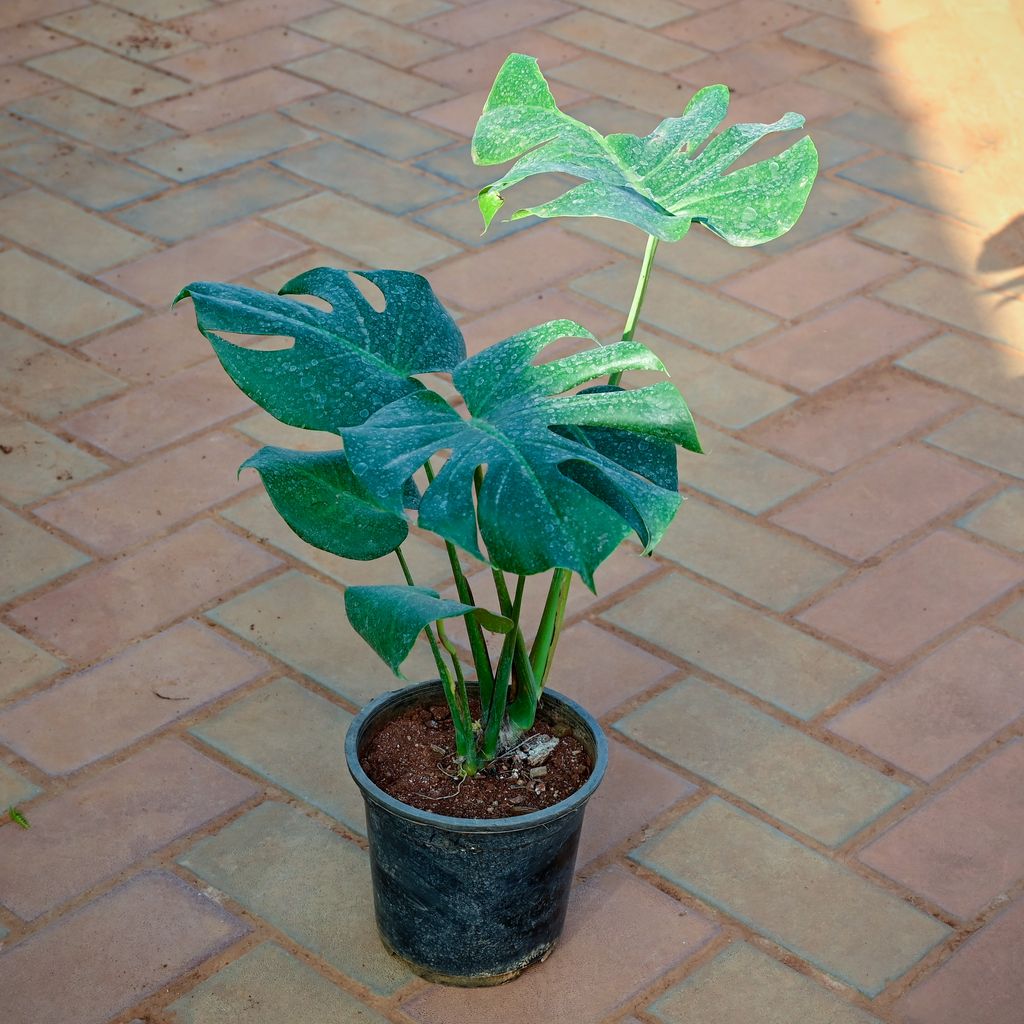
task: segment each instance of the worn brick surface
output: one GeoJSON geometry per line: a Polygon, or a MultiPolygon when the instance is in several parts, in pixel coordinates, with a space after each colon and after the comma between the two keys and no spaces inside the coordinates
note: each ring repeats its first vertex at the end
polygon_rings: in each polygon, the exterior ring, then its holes
{"type": "Polygon", "coordinates": [[[863,862],[922,894],[960,918],[970,918],[995,897],[1012,886],[1024,870],[1024,851],[1018,839],[1024,826],[1024,802],[1019,781],[1024,762],[1024,744],[1018,739],[998,751],[953,785],[897,823],[859,854],[863,862]]]}
{"type": "Polygon", "coordinates": [[[184,131],[203,131],[301,99],[320,94],[324,91],[322,86],[274,68],[269,68],[226,82],[218,83],[185,95],[147,106],[146,111],[148,115],[184,131]]]}
{"type": "Polygon", "coordinates": [[[681,468],[681,480],[686,488],[694,488],[753,515],[762,513],[811,485],[817,478],[813,473],[701,423],[698,429],[703,449],[708,458],[687,458],[681,468]]]}
{"type": "Polygon", "coordinates": [[[1024,646],[986,629],[975,628],[966,632],[834,719],[829,728],[921,778],[932,778],[1024,713],[1024,646]]]}
{"type": "Polygon", "coordinates": [[[816,243],[798,251],[781,257],[725,286],[726,292],[781,317],[792,318],[826,302],[840,298],[877,280],[897,273],[904,266],[898,259],[842,237],[838,237],[816,243]]]}
{"type": "Polygon", "coordinates": [[[590,862],[648,826],[652,820],[675,804],[696,792],[696,785],[611,738],[609,742],[609,763],[605,780],[588,805],[577,857],[577,868],[585,871],[590,862]]]}
{"type": "Polygon", "coordinates": [[[63,441],[43,429],[12,415],[8,415],[0,411],[0,439],[5,456],[0,477],[0,496],[16,505],[25,505],[56,494],[76,481],[85,480],[108,469],[106,463],[63,441]]]}
{"type": "Polygon", "coordinates": [[[269,215],[268,219],[314,242],[353,258],[365,265],[382,264],[395,269],[418,270],[461,251],[457,247],[433,234],[348,198],[324,192],[285,206],[269,215]]]}
{"type": "Polygon", "coordinates": [[[600,716],[654,685],[674,671],[674,666],[663,660],[626,642],[613,634],[589,622],[584,621],[567,628],[560,642],[559,655],[551,671],[550,686],[587,707],[593,713],[600,716]]]}
{"type": "Polygon", "coordinates": [[[267,169],[255,168],[217,178],[210,182],[177,191],[126,210],[119,214],[120,221],[169,243],[177,242],[215,226],[223,225],[297,199],[311,191],[310,187],[267,169]]]}
{"type": "Polygon", "coordinates": [[[801,391],[814,392],[895,352],[932,332],[926,322],[869,299],[857,297],[831,309],[827,312],[747,345],[736,352],[733,358],[746,367],[801,391]]]}
{"type": "Polygon", "coordinates": [[[902,1024],[958,1024],[974,1015],[992,1024],[1014,1024],[1024,997],[1024,974],[1017,969],[1017,958],[1024,935],[1024,902],[1018,900],[965,943],[946,963],[897,1002],[897,1020],[902,1024]]]}
{"type": "Polygon", "coordinates": [[[64,666],[61,661],[6,626],[0,625],[0,662],[4,667],[3,677],[0,681],[0,697],[5,698],[38,682],[58,672],[64,666]]]}
{"type": "Polygon", "coordinates": [[[607,620],[663,648],[690,663],[716,675],[801,718],[809,718],[870,678],[875,673],[869,666],[788,625],[771,618],[680,575],[664,576],[603,614],[607,620]]]}
{"type": "Polygon", "coordinates": [[[208,233],[202,240],[183,242],[162,252],[134,261],[101,277],[107,284],[147,305],[164,307],[170,303],[181,287],[193,280],[202,280],[215,273],[228,278],[234,278],[294,255],[302,250],[301,244],[263,226],[250,222],[243,222],[208,233]]]}
{"type": "MultiPolygon", "coordinates": [[[[1019,755],[1024,628],[1024,414],[1018,140],[1011,89],[1024,41],[1007,5],[940,5],[914,0],[236,0],[5,0],[0,12],[0,808],[18,801],[34,827],[25,832],[0,814],[0,848],[41,853],[12,860],[10,894],[33,920],[0,907],[0,1017],[21,1024],[278,1021],[515,1021],[908,1024],[1018,1024],[1019,755]],[[484,234],[474,194],[503,170],[473,164],[469,141],[495,71],[509,51],[536,55],[561,107],[603,133],[648,134],[711,81],[731,87],[727,125],[800,111],[809,127],[764,138],[739,164],[776,155],[806,132],[819,149],[819,173],[798,226],[766,246],[732,247],[698,223],[681,242],[660,244],[636,337],[656,350],[693,410],[707,455],[679,457],[680,489],[690,498],[652,560],[623,549],[599,571],[597,597],[575,583],[550,684],[595,712],[613,734],[611,772],[589,809],[566,942],[522,981],[491,992],[443,991],[395,970],[372,930],[359,799],[340,758],[346,724],[362,702],[400,684],[345,623],[344,587],[401,581],[396,560],[354,564],[309,547],[280,522],[253,473],[233,474],[255,444],[334,451],[338,437],[281,425],[230,384],[176,292],[191,279],[232,280],[272,291],[313,265],[424,272],[460,320],[470,352],[554,317],[580,321],[605,344],[619,338],[646,238],[636,227],[601,218],[501,221],[484,234]],[[181,773],[196,763],[292,808],[247,815],[223,832],[181,773]],[[162,868],[242,904],[243,927],[162,868]],[[700,902],[723,928],[710,950],[700,902]],[[131,771],[160,753],[162,777],[131,771]]],[[[404,547],[417,582],[453,594],[444,547],[414,530],[404,547]]],[[[548,200],[573,180],[540,175],[509,190],[503,214],[548,200]]],[[[437,674],[419,647],[404,667],[413,680],[437,674]]],[[[494,601],[489,572],[473,565],[477,598],[494,601]]],[[[526,588],[531,632],[545,588],[526,588]]],[[[545,357],[579,351],[581,339],[562,339],[545,357]]],[[[660,375],[627,374],[624,384],[642,387],[660,375]]]]}
{"type": "Polygon", "coordinates": [[[374,925],[369,883],[369,861],[365,852],[293,808],[268,801],[213,836],[199,842],[178,861],[192,873],[274,925],[314,955],[378,993],[388,994],[403,986],[413,976],[382,949],[374,925]],[[300,876],[305,887],[319,895],[317,900],[296,899],[295,880],[300,876]]]}
{"type": "Polygon", "coordinates": [[[85,1024],[104,1024],[113,1017],[227,947],[248,932],[248,926],[168,872],[156,871],[142,874],[6,951],[0,959],[0,984],[5,994],[5,1013],[10,1024],[63,1024],[70,1019],[85,1024]]]}
{"type": "Polygon", "coordinates": [[[87,563],[90,557],[50,533],[0,506],[0,582],[0,593],[4,600],[9,600],[87,563]]]}
{"type": "MultiPolygon", "coordinates": [[[[164,376],[211,357],[210,344],[194,328],[194,314],[189,304],[182,304],[170,310],[146,316],[125,327],[106,333],[83,345],[80,350],[96,363],[123,378],[142,383],[164,376]]],[[[71,389],[71,382],[64,386],[63,376],[71,374],[69,369],[56,378],[62,387],[55,399],[62,411],[69,412],[75,408],[62,408],[72,400],[64,397],[64,388],[71,389]]],[[[79,374],[89,380],[89,374],[97,372],[87,363],[83,363],[79,374]]],[[[103,391],[93,397],[104,397],[103,391]]],[[[78,405],[89,404],[79,400],[78,405]]]]}
{"type": "Polygon", "coordinates": [[[129,745],[265,672],[266,662],[231,643],[195,622],[185,622],[132,646],[108,660],[67,678],[59,684],[0,712],[0,737],[28,760],[51,774],[65,774],[129,745]]]}
{"type": "Polygon", "coordinates": [[[192,181],[316,138],[311,132],[277,114],[263,113],[180,139],[170,139],[147,147],[131,156],[134,161],[176,181],[192,181]]]}
{"type": "Polygon", "coordinates": [[[1024,350],[1011,348],[1001,345],[985,345],[963,336],[945,333],[903,357],[898,364],[923,376],[967,392],[1019,415],[1024,415],[1024,350]]]}
{"type": "Polygon", "coordinates": [[[1024,553],[1024,490],[1010,487],[959,520],[958,525],[974,533],[1018,552],[1024,553]]]}
{"type": "Polygon", "coordinates": [[[718,799],[711,798],[634,854],[637,861],[757,929],[803,958],[868,995],[876,995],[889,981],[902,975],[949,932],[949,928],[847,869],[718,799]]]}
{"type": "Polygon", "coordinates": [[[277,27],[270,27],[231,40],[191,50],[175,56],[167,55],[159,63],[160,68],[202,84],[210,84],[306,56],[326,48],[328,44],[300,33],[277,27]]]}
{"type": "Polygon", "coordinates": [[[161,191],[165,184],[159,177],[144,170],[128,166],[93,150],[62,140],[58,142],[43,138],[24,142],[9,148],[0,155],[1,165],[35,185],[45,187],[93,209],[107,210],[161,191]]]}
{"type": "Polygon", "coordinates": [[[1024,479],[1024,421],[991,408],[981,407],[969,412],[940,428],[926,438],[931,443],[955,454],[1011,475],[1024,479]]]}
{"type": "MultiPolygon", "coordinates": [[[[666,273],[654,277],[644,307],[647,322],[704,348],[714,351],[724,351],[751,339],[775,326],[776,320],[721,297],[709,295],[666,273]],[[679,318],[679,308],[687,308],[687,317],[679,318]]],[[[584,276],[573,286],[580,292],[614,307],[624,314],[629,310],[635,284],[633,265],[623,262],[613,267],[584,276]]]]}
{"type": "Polygon", "coordinates": [[[233,471],[256,449],[238,437],[213,433],[95,483],[76,488],[72,494],[49,501],[35,510],[37,516],[88,546],[108,554],[133,546],[144,538],[171,528],[205,508],[234,496],[252,483],[251,479],[237,480],[233,471]]]}
{"type": "Polygon", "coordinates": [[[887,370],[874,376],[858,378],[855,384],[834,395],[825,390],[751,429],[749,436],[780,452],[827,471],[833,472],[870,453],[923,428],[936,419],[955,410],[960,403],[954,395],[887,370]]]}
{"type": "MultiPolygon", "coordinates": [[[[198,431],[250,409],[253,403],[233,385],[216,363],[209,360],[202,364],[190,367],[143,388],[136,388],[109,402],[97,405],[64,419],[61,425],[77,438],[92,444],[123,460],[131,460],[147,452],[190,437],[198,431]]],[[[146,337],[149,332],[141,325],[134,337],[146,337]]],[[[186,327],[190,334],[194,332],[194,324],[186,327]]]]}
{"type": "MultiPolygon", "coordinates": [[[[404,160],[438,149],[453,140],[448,134],[412,119],[406,118],[341,92],[333,92],[285,107],[288,116],[304,124],[344,138],[365,148],[396,160],[404,160]]],[[[469,161],[462,156],[457,163],[464,168],[469,161]]]]}
{"type": "Polygon", "coordinates": [[[85,360],[66,353],[56,346],[44,343],[13,327],[3,324],[0,328],[0,398],[5,404],[19,408],[41,420],[49,420],[116,393],[125,387],[122,382],[85,360]]]}
{"type": "Polygon", "coordinates": [[[134,306],[18,250],[9,250],[0,254],[0,301],[8,315],[55,341],[68,343],[132,318],[139,312],[134,306]],[[59,293],[63,299],[59,303],[52,301],[51,296],[59,293]]]}
{"type": "Polygon", "coordinates": [[[204,1024],[220,1020],[243,1019],[252,1024],[280,1024],[284,1021],[320,1020],[351,1021],[360,1024],[386,1024],[386,1019],[325,978],[307,963],[273,943],[266,943],[251,951],[194,988],[168,1008],[177,1024],[204,1024]]]}
{"type": "Polygon", "coordinates": [[[431,276],[433,286],[442,297],[468,310],[484,312],[492,308],[499,293],[502,301],[518,298],[547,286],[558,280],[571,277],[609,262],[612,258],[606,251],[588,244],[559,227],[548,225],[532,231],[527,235],[508,238],[494,244],[477,255],[466,255],[452,260],[431,276]]]}
{"type": "Polygon", "coordinates": [[[123,558],[95,568],[19,607],[9,618],[72,656],[83,660],[99,657],[124,643],[161,626],[281,564],[266,551],[208,522],[200,522],[123,558]]]}
{"type": "Polygon", "coordinates": [[[797,1021],[826,1021],[830,1024],[876,1024],[877,1019],[815,985],[813,981],[746,943],[740,942],[731,945],[712,962],[703,967],[655,1001],[647,1010],[656,1020],[670,1024],[699,1021],[703,1024],[748,1024],[750,1007],[757,1007],[759,1024],[792,1024],[797,1021]]]}
{"type": "Polygon", "coordinates": [[[852,559],[863,560],[970,498],[989,484],[990,478],[924,446],[905,445],[824,485],[807,496],[798,499],[771,517],[772,521],[803,535],[852,559]]]}
{"type": "Polygon", "coordinates": [[[364,835],[365,827],[362,797],[347,771],[339,770],[340,741],[353,717],[345,710],[287,679],[281,679],[237,702],[191,731],[204,742],[337,819],[354,832],[364,835]],[[288,722],[288,729],[281,729],[281,722],[288,722]]]}
{"type": "Polygon", "coordinates": [[[289,63],[286,67],[297,75],[401,113],[406,113],[432,103],[444,102],[453,96],[452,90],[419,76],[395,68],[369,57],[340,48],[335,48],[289,63]]]}
{"type": "Polygon", "coordinates": [[[0,831],[0,863],[3,867],[0,900],[23,919],[31,919],[113,875],[150,852],[224,814],[256,793],[256,787],[177,741],[165,741],[33,808],[31,829],[24,835],[9,827],[0,831]]]}
{"type": "MultiPolygon", "coordinates": [[[[7,807],[13,806],[21,802],[32,798],[40,792],[40,788],[12,769],[0,763],[0,798],[7,807]]],[[[13,830],[7,830],[9,834],[13,830]]]]}
{"type": "Polygon", "coordinates": [[[35,190],[28,190],[0,201],[0,217],[4,236],[72,268],[87,273],[93,273],[140,256],[152,249],[152,244],[139,236],[110,224],[100,216],[80,210],[77,206],[35,190]]]}
{"type": "Polygon", "coordinates": [[[748,518],[733,514],[692,497],[685,505],[685,518],[679,517],[669,529],[658,548],[660,554],[691,570],[777,611],[784,611],[806,599],[844,573],[844,567],[834,559],[777,531],[765,528],[748,518]],[[734,553],[742,549],[744,557],[737,560],[734,553]]]}
{"type": "Polygon", "coordinates": [[[909,789],[784,725],[714,686],[691,678],[653,699],[617,723],[615,728],[684,768],[712,782],[790,826],[830,846],[841,843],[908,793],[909,789]]]}
{"type": "MultiPolygon", "coordinates": [[[[364,642],[356,643],[338,627],[344,620],[343,597],[338,591],[300,572],[289,572],[220,606],[210,614],[214,620],[340,695],[359,704],[398,685],[395,677],[364,642]]],[[[403,670],[409,678],[435,678],[436,668],[425,644],[418,644],[403,670]]]]}
{"type": "Polygon", "coordinates": [[[841,587],[800,615],[800,620],[881,660],[897,663],[925,643],[990,602],[1024,579],[1024,567],[1018,562],[948,531],[938,531],[841,587]]]}

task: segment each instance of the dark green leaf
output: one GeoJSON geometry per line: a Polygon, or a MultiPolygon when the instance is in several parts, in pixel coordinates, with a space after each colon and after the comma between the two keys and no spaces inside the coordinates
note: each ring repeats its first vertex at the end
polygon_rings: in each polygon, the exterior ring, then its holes
{"type": "Polygon", "coordinates": [[[353,283],[347,271],[320,267],[291,280],[278,296],[231,284],[196,282],[184,288],[175,301],[192,298],[200,331],[208,338],[225,369],[242,391],[283,423],[306,428],[333,432],[362,422],[377,409],[422,387],[411,375],[436,371],[450,372],[466,356],[461,332],[422,276],[404,271],[379,270],[358,273],[381,290],[387,305],[377,312],[353,283]],[[221,337],[217,332],[292,338],[295,344],[287,348],[265,351],[238,346],[221,337]],[[287,295],[313,295],[331,304],[327,312],[287,295]]]}
{"type": "Polygon", "coordinates": [[[418,636],[427,625],[439,620],[461,616],[476,611],[473,606],[440,598],[437,592],[421,587],[383,585],[348,587],[345,592],[345,607],[351,625],[397,675],[401,677],[400,666],[410,653],[418,636]]]}
{"type": "Polygon", "coordinates": [[[465,420],[437,395],[427,391],[412,394],[379,411],[363,425],[342,431],[354,470],[377,499],[396,507],[395,488],[437,450],[451,449],[451,456],[420,500],[419,524],[483,559],[476,523],[492,565],[515,574],[534,574],[556,566],[575,570],[591,587],[593,572],[633,527],[649,550],[667,527],[681,500],[662,464],[664,449],[655,457],[650,446],[658,441],[701,451],[692,419],[678,391],[667,382],[631,391],[601,388],[578,394],[564,394],[589,381],[620,370],[665,370],[659,359],[644,346],[632,341],[594,348],[538,366],[532,361],[547,345],[562,337],[589,337],[588,332],[570,321],[555,321],[507,339],[463,363],[452,377],[472,417],[465,420]],[[611,438],[576,440],[571,428],[615,431],[611,438]],[[478,466],[486,467],[476,509],[473,500],[473,476],[478,466]]]}
{"type": "Polygon", "coordinates": [[[268,494],[278,512],[295,533],[309,544],[342,557],[360,560],[373,560],[394,551],[408,535],[408,524],[402,514],[382,507],[354,475],[343,452],[303,452],[268,446],[261,449],[243,463],[241,469],[254,468],[259,472],[268,494]]]}
{"type": "Polygon", "coordinates": [[[769,133],[802,127],[804,118],[789,112],[773,124],[737,124],[706,142],[728,112],[729,90],[721,85],[705,87],[692,98],[681,117],[667,118],[644,139],[630,134],[601,135],[592,128],[559,110],[534,57],[511,53],[498,74],[473,136],[472,153],[476,163],[488,165],[520,158],[505,176],[480,191],[479,203],[486,227],[503,204],[501,192],[531,175],[550,172],[575,176],[583,182],[548,203],[515,212],[511,217],[602,216],[630,223],[666,242],[682,238],[695,220],[734,245],[749,246],[768,241],[790,230],[801,213],[818,169],[817,152],[807,136],[778,156],[727,174],[726,170],[756,142],[769,133]]]}

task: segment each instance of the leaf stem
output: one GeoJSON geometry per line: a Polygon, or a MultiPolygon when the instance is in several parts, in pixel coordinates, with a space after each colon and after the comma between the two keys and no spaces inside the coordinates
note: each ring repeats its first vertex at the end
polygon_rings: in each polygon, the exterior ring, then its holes
{"type": "MultiPolygon", "coordinates": [[[[454,648],[447,640],[440,619],[437,624],[438,632],[452,660],[460,684],[457,690],[439,647],[433,631],[429,624],[424,629],[452,715],[455,733],[457,753],[462,760],[464,774],[471,775],[477,771],[476,740],[472,727],[472,721],[462,673],[454,648]]],[[[409,586],[416,586],[409,566],[400,545],[395,551],[405,579],[409,586]]]]}
{"type": "MultiPolygon", "coordinates": [[[[538,678],[540,689],[546,684],[564,621],[566,606],[572,580],[571,571],[556,568],[552,577],[541,621],[532,651],[532,666],[538,678]]],[[[622,341],[633,340],[646,294],[659,241],[656,236],[649,234],[631,306],[622,333],[622,341]]],[[[617,371],[609,376],[609,385],[618,386],[621,380],[622,371],[617,371]]]]}
{"type": "MultiPolygon", "coordinates": [[[[511,631],[504,639],[497,670],[494,701],[488,710],[488,717],[485,725],[484,742],[482,754],[485,761],[493,760],[496,755],[506,711],[510,677],[515,645],[515,631],[511,631]]],[[[518,624],[521,613],[525,582],[525,576],[519,576],[512,608],[512,619],[518,624]]]]}
{"type": "MultiPolygon", "coordinates": [[[[489,653],[483,635],[482,627],[471,613],[464,616],[472,655],[477,674],[481,702],[485,707],[491,702],[494,684],[494,676],[489,653]]],[[[462,603],[468,605],[475,605],[472,589],[462,569],[455,546],[450,541],[444,541],[459,598],[462,603]]],[[[434,479],[434,474],[429,458],[424,464],[424,470],[429,485],[434,479]]]]}
{"type": "MultiPolygon", "coordinates": [[[[653,235],[649,235],[645,250],[641,267],[632,302],[625,324],[622,336],[622,341],[629,341],[633,340],[640,313],[646,293],[659,240],[653,235]]],[[[621,379],[622,371],[617,371],[610,376],[609,384],[618,385],[621,379]]]]}
{"type": "Polygon", "coordinates": [[[531,660],[535,675],[542,689],[546,684],[564,620],[567,602],[572,580],[571,570],[560,568],[554,571],[537,635],[531,653],[531,660]]]}

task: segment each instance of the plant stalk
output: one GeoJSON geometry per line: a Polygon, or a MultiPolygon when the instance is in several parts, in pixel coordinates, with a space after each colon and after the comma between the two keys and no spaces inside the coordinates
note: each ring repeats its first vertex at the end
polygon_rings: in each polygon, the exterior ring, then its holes
{"type": "MultiPolygon", "coordinates": [[[[494,676],[489,653],[484,638],[482,628],[473,615],[467,614],[464,618],[466,625],[470,647],[477,674],[481,702],[485,707],[491,702],[494,685],[494,676]]],[[[471,587],[462,569],[455,546],[450,541],[444,541],[459,598],[462,603],[468,605],[476,605],[471,587]]],[[[424,464],[424,469],[429,485],[435,478],[429,459],[424,464]]]]}
{"type": "MultiPolygon", "coordinates": [[[[632,303],[626,321],[622,336],[622,341],[629,341],[633,340],[640,313],[646,293],[659,240],[654,235],[649,235],[632,303]]],[[[622,371],[617,371],[609,377],[609,384],[618,385],[621,379],[622,371]]]]}
{"type": "MultiPolygon", "coordinates": [[[[432,629],[429,624],[424,629],[452,715],[456,741],[456,751],[462,762],[463,775],[474,775],[479,768],[476,750],[476,741],[464,683],[456,655],[450,650],[461,685],[458,691],[445,662],[432,629]]],[[[410,568],[400,546],[394,550],[408,586],[415,586],[410,568]]],[[[438,621],[439,634],[442,627],[438,621]]]]}
{"type": "MultiPolygon", "coordinates": [[[[560,638],[572,577],[570,570],[558,568],[554,572],[550,585],[541,622],[531,655],[532,666],[542,688],[546,684],[557,645],[560,638]]],[[[623,342],[633,340],[653,268],[659,240],[656,236],[649,234],[633,298],[622,335],[623,342]]],[[[609,376],[609,385],[619,386],[623,371],[617,371],[609,376]]]]}
{"type": "MultiPolygon", "coordinates": [[[[505,636],[497,668],[495,688],[495,698],[488,712],[488,716],[485,726],[484,742],[482,752],[484,760],[488,762],[496,756],[505,716],[516,638],[511,632],[505,636]]],[[[525,582],[525,577],[519,575],[511,612],[513,620],[518,624],[521,613],[525,582]]]]}
{"type": "Polygon", "coordinates": [[[540,628],[531,653],[532,664],[541,689],[546,685],[557,646],[561,635],[573,574],[567,569],[556,569],[545,607],[540,628]]]}

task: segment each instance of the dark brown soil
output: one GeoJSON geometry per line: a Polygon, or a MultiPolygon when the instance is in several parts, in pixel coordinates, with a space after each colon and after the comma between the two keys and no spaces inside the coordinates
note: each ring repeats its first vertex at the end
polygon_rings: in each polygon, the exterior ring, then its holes
{"type": "Polygon", "coordinates": [[[457,817],[489,819],[516,816],[545,808],[565,799],[585,784],[593,768],[583,744],[564,729],[539,719],[525,736],[546,734],[558,737],[558,745],[540,767],[547,771],[532,770],[513,749],[470,778],[458,779],[455,758],[454,730],[446,704],[411,709],[384,726],[371,741],[361,761],[364,770],[381,789],[402,802],[427,811],[457,817]]]}

